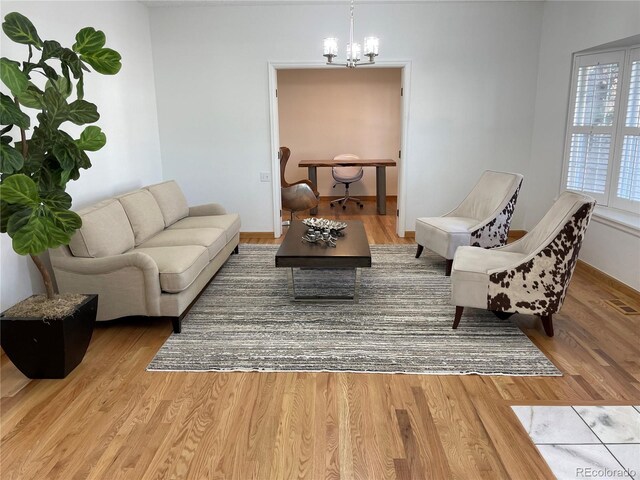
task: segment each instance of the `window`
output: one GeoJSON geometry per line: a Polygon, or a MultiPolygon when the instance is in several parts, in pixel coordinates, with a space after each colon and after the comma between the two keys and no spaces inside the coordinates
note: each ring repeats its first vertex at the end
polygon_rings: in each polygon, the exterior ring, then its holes
{"type": "Polygon", "coordinates": [[[640,46],[602,53],[575,55],[571,85],[571,98],[565,148],[563,185],[567,189],[586,193],[596,198],[599,204],[640,214],[640,46]]]}

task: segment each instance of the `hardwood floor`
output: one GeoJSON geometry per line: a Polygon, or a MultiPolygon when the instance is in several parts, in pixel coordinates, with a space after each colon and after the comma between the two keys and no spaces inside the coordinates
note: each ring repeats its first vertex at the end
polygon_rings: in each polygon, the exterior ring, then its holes
{"type": "MultiPolygon", "coordinates": [[[[231,373],[145,372],[146,366],[171,332],[170,323],[149,320],[98,326],[84,362],[65,380],[29,381],[19,374],[4,355],[0,357],[1,420],[0,479],[152,479],[175,478],[206,479],[395,479],[552,479],[552,474],[509,406],[518,404],[575,405],[640,405],[640,316],[625,316],[604,303],[617,296],[640,308],[637,296],[626,296],[581,270],[575,274],[563,311],[555,317],[556,337],[545,337],[539,320],[525,316],[512,317],[529,337],[565,374],[561,377],[444,376],[311,373],[231,373]]],[[[414,243],[395,236],[395,216],[377,216],[369,201],[363,211],[336,212],[322,204],[319,215],[363,219],[371,243],[414,243]]],[[[256,243],[278,242],[259,237],[256,243]]]]}

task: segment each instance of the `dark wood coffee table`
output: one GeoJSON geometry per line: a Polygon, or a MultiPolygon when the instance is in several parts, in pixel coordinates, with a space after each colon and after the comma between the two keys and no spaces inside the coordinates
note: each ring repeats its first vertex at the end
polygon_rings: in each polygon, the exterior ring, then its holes
{"type": "Polygon", "coordinates": [[[327,246],[322,243],[311,244],[302,240],[308,228],[300,221],[295,221],[290,226],[281,245],[276,254],[275,261],[276,267],[288,268],[289,288],[293,301],[342,301],[349,300],[357,303],[359,292],[360,268],[366,268],[371,267],[371,254],[367,237],[362,221],[345,221],[349,225],[343,230],[344,236],[338,238],[336,248],[327,246]],[[347,269],[354,270],[354,286],[353,295],[337,296],[300,296],[296,294],[293,268],[310,269],[347,269]]]}

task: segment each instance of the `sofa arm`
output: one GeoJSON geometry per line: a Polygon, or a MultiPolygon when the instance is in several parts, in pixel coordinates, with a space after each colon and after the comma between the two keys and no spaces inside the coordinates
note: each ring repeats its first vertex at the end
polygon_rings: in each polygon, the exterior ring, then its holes
{"type": "Polygon", "coordinates": [[[57,284],[61,293],[95,293],[99,295],[98,310],[98,320],[105,320],[133,315],[160,316],[160,300],[161,292],[158,267],[150,256],[140,251],[118,255],[98,258],[86,258],[67,256],[50,256],[57,284]]]}
{"type": "Polygon", "coordinates": [[[221,205],[216,203],[211,203],[189,207],[189,216],[203,216],[222,215],[227,213],[225,208],[221,205]]]}

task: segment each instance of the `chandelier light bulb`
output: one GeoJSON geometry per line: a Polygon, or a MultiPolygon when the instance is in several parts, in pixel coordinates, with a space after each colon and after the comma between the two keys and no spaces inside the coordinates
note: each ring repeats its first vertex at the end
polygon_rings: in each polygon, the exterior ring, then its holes
{"type": "Polygon", "coordinates": [[[333,37],[329,37],[324,39],[323,56],[328,57],[333,57],[337,56],[338,50],[338,39],[333,37]]]}
{"type": "Polygon", "coordinates": [[[360,60],[361,58],[361,45],[358,43],[353,43],[353,49],[351,44],[347,44],[347,60],[349,61],[356,62],[360,60]]]}
{"type": "Polygon", "coordinates": [[[379,52],[379,39],[376,37],[365,37],[364,42],[364,52],[365,56],[377,56],[379,52]]]}

